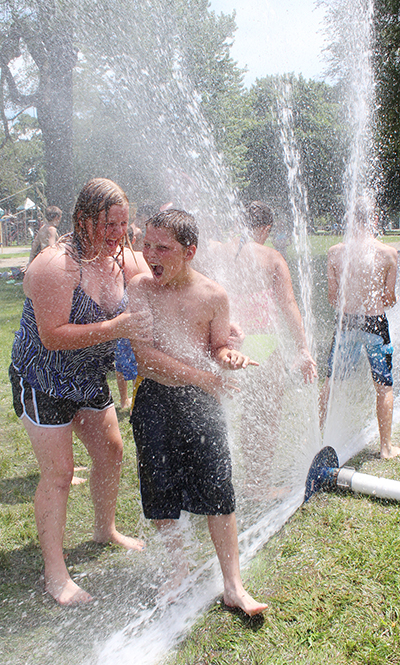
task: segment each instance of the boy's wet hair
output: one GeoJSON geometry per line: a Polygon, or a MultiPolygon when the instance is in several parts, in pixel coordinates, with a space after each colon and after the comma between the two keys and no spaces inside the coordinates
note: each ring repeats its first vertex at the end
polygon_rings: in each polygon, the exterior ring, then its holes
{"type": "Polygon", "coordinates": [[[368,195],[362,195],[357,198],[355,203],[354,212],[354,219],[356,226],[370,230],[374,227],[375,217],[376,211],[375,202],[372,196],[368,195]]]}
{"type": "Polygon", "coordinates": [[[268,205],[262,201],[252,201],[247,207],[247,213],[246,224],[249,228],[253,228],[267,226],[272,226],[274,221],[272,209],[268,205]]]}
{"type": "Polygon", "coordinates": [[[160,212],[155,215],[146,222],[146,228],[149,224],[155,228],[163,228],[170,229],[174,237],[182,246],[187,247],[191,245],[198,246],[198,242],[199,230],[194,217],[190,214],[183,210],[169,209],[163,212],[160,212]]]}
{"type": "Polygon", "coordinates": [[[62,210],[56,206],[48,206],[45,212],[45,216],[47,221],[50,222],[57,218],[62,216],[62,210]]]}

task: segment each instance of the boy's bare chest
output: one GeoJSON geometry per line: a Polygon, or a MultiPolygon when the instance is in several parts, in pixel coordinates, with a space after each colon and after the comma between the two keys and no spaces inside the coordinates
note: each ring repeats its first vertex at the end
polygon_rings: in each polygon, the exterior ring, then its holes
{"type": "Polygon", "coordinates": [[[205,336],[208,338],[210,325],[213,315],[211,306],[192,293],[188,293],[186,297],[182,297],[178,294],[173,292],[166,292],[162,297],[152,298],[150,295],[149,302],[153,316],[155,334],[158,338],[173,334],[176,339],[187,339],[203,341],[205,336]]]}

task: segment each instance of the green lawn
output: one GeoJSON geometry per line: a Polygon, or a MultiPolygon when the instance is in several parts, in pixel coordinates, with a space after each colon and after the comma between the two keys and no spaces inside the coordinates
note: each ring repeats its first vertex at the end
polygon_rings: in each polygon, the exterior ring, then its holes
{"type": "MultiPolygon", "coordinates": [[[[259,599],[267,598],[269,605],[264,621],[250,620],[238,614],[223,611],[219,602],[213,605],[168,660],[169,665],[249,664],[366,665],[400,664],[400,586],[398,557],[400,553],[400,513],[398,504],[349,494],[330,494],[322,493],[304,505],[262,549],[244,574],[247,588],[259,599]]],[[[135,555],[128,557],[117,548],[97,546],[90,540],[93,514],[87,483],[71,488],[65,542],[68,565],[72,575],[100,600],[87,607],[67,610],[60,608],[43,593],[42,562],[34,519],[33,498],[38,479],[37,465],[28,440],[12,409],[7,375],[13,332],[18,326],[23,300],[22,286],[0,282],[0,632],[0,661],[6,665],[53,665],[88,662],[93,644],[125,626],[129,615],[129,605],[140,603],[150,591],[143,586],[148,558],[135,555]]],[[[117,525],[125,533],[147,537],[150,529],[141,518],[134,446],[127,416],[119,413],[125,451],[117,514],[117,525]]],[[[400,460],[383,462],[367,449],[352,464],[364,472],[400,479],[400,460]]],[[[338,238],[312,237],[315,270],[324,271],[324,243],[338,238]]],[[[75,463],[86,467],[89,461],[84,448],[75,442],[75,463]]],[[[326,298],[324,289],[317,294],[321,301],[326,298]]],[[[399,441],[400,431],[394,437],[399,441]]]]}

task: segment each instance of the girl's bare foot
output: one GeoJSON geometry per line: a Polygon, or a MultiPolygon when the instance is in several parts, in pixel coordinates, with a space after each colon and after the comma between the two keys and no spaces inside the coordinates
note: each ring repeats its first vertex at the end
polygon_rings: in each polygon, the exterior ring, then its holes
{"type": "Polygon", "coordinates": [[[254,616],[264,611],[268,608],[267,604],[260,603],[255,600],[242,588],[242,590],[238,592],[234,590],[228,592],[225,590],[223,597],[224,602],[226,606],[233,609],[235,608],[239,608],[245,612],[248,616],[254,616]]]}
{"type": "Polygon", "coordinates": [[[386,447],[381,449],[380,455],[381,459],[391,459],[400,455],[400,447],[395,446],[391,445],[389,451],[386,447]]]}
{"type": "Polygon", "coordinates": [[[61,606],[74,606],[87,603],[93,600],[92,596],[79,587],[70,577],[62,584],[56,583],[52,580],[47,581],[45,585],[46,590],[61,606]]]}
{"type": "Polygon", "coordinates": [[[141,540],[126,536],[116,531],[115,531],[110,535],[104,535],[104,536],[99,533],[95,533],[93,537],[94,541],[101,544],[109,543],[118,544],[126,549],[131,550],[142,551],[145,547],[145,543],[141,540]]]}
{"type": "Polygon", "coordinates": [[[86,482],[87,480],[86,478],[82,478],[74,475],[71,481],[71,485],[78,485],[86,482]]]}
{"type": "Polygon", "coordinates": [[[122,402],[121,400],[120,407],[122,409],[130,409],[132,404],[132,400],[129,398],[122,402]]]}

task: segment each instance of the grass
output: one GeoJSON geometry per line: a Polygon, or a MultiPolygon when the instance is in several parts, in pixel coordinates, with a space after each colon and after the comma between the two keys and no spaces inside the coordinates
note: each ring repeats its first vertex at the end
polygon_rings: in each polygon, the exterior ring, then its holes
{"type": "MultiPolygon", "coordinates": [[[[299,509],[282,530],[265,545],[244,574],[247,588],[258,598],[268,600],[269,608],[264,621],[247,619],[238,614],[223,611],[219,602],[214,604],[168,659],[168,665],[272,664],[343,665],[400,665],[400,576],[398,558],[400,551],[400,514],[398,504],[355,495],[320,493],[299,509]]],[[[118,548],[97,546],[90,540],[93,512],[87,484],[71,488],[65,542],[68,566],[75,579],[84,579],[83,586],[101,600],[87,608],[72,610],[61,609],[43,593],[42,572],[43,566],[34,519],[33,500],[38,478],[37,464],[23,428],[13,413],[7,376],[13,333],[18,326],[23,300],[22,286],[0,283],[0,661],[6,665],[83,664],[93,644],[127,625],[126,605],[120,600],[126,596],[128,605],[145,599],[144,576],[146,563],[139,556],[128,559],[118,548]]],[[[146,536],[149,530],[141,518],[134,446],[127,418],[119,414],[125,452],[117,512],[117,525],[125,533],[146,536]]],[[[368,449],[354,459],[352,465],[366,473],[400,479],[400,461],[382,462],[368,449]]],[[[86,452],[79,442],[75,442],[75,464],[86,467],[89,462],[86,452]]],[[[316,270],[323,269],[323,248],[314,246],[316,270]]]]}
{"type": "MultiPolygon", "coordinates": [[[[357,665],[400,664],[400,576],[397,556],[400,546],[400,513],[397,505],[364,497],[341,494],[320,494],[302,507],[257,556],[247,574],[247,587],[260,598],[269,597],[269,609],[263,622],[246,620],[241,616],[222,612],[217,604],[202,618],[168,661],[168,665],[216,665],[239,663],[243,665],[283,665],[305,663],[309,665],[357,665]]],[[[361,455],[354,465],[376,475],[382,472],[382,462],[375,460],[363,461],[361,455]]],[[[385,469],[389,476],[400,479],[399,464],[390,463],[385,469]]]]}

